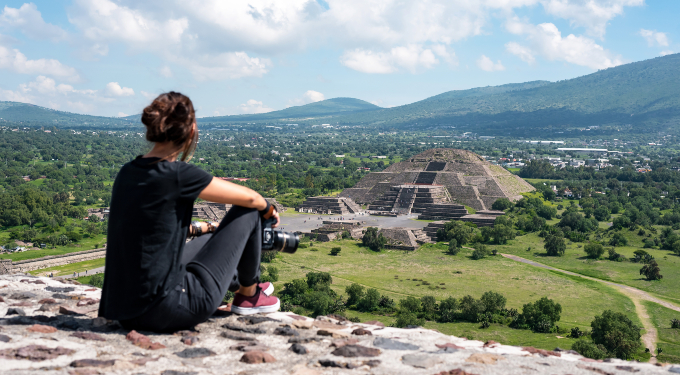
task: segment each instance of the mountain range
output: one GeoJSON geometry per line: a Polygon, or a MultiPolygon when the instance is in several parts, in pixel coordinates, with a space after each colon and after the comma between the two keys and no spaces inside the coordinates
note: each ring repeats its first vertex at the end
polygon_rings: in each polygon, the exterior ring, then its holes
{"type": "MultiPolygon", "coordinates": [[[[238,123],[263,124],[297,123],[303,125],[327,123],[335,125],[358,125],[385,128],[428,128],[446,126],[472,129],[481,134],[533,133],[538,130],[553,132],[596,125],[613,127],[634,132],[647,132],[651,129],[676,129],[680,121],[680,53],[605,69],[577,78],[555,82],[537,81],[446,92],[414,103],[390,108],[382,108],[362,100],[351,98],[336,98],[261,114],[209,117],[199,118],[199,124],[234,124],[238,123]]],[[[90,116],[57,111],[29,104],[0,101],[0,118],[13,122],[42,123],[61,126],[82,126],[93,125],[107,127],[128,126],[138,124],[139,115],[117,118],[90,116]]]]}

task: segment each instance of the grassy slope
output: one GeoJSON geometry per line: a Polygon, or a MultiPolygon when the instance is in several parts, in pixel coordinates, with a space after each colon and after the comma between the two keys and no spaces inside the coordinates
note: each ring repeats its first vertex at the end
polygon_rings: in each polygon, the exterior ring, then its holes
{"type": "Polygon", "coordinates": [[[105,258],[100,258],[86,261],[48,268],[28,272],[33,275],[44,276],[48,275],[53,272],[55,276],[66,276],[73,275],[74,272],[80,273],[86,270],[91,270],[99,267],[103,267],[105,263],[105,258]]]}
{"type": "MultiPolygon", "coordinates": [[[[417,296],[431,295],[440,300],[452,296],[458,298],[468,294],[478,298],[485,292],[491,290],[504,294],[508,300],[508,307],[521,310],[523,304],[534,301],[544,296],[554,299],[564,307],[560,325],[569,328],[576,326],[587,330],[594,316],[607,309],[623,312],[634,320],[638,321],[633,304],[630,300],[611,288],[596,282],[574,278],[529,266],[499,257],[492,257],[477,261],[469,259],[469,253],[462,252],[456,256],[445,255],[443,245],[426,246],[415,252],[392,250],[376,253],[358,246],[356,242],[344,240],[327,243],[315,243],[313,247],[319,250],[301,249],[294,255],[283,254],[275,264],[280,270],[280,279],[276,286],[280,290],[285,282],[298,278],[313,270],[329,272],[334,276],[333,287],[337,292],[344,293],[344,288],[354,282],[375,288],[397,301],[408,295],[417,296]],[[342,246],[341,256],[328,256],[330,247],[342,246]],[[426,279],[432,286],[417,286],[420,282],[405,280],[408,278],[426,279]],[[441,283],[445,283],[445,289],[433,289],[441,283]],[[582,301],[591,301],[587,305],[582,301]]],[[[552,350],[555,346],[571,348],[572,339],[558,339],[555,334],[539,334],[496,325],[487,330],[478,329],[478,325],[469,323],[441,323],[428,322],[426,326],[450,334],[473,337],[477,339],[491,339],[512,345],[531,345],[552,350]]],[[[359,316],[363,321],[378,319],[389,325],[395,318],[347,311],[349,316],[359,316]]]]}
{"type": "Polygon", "coordinates": [[[106,241],[106,235],[98,235],[91,238],[85,238],[78,242],[79,247],[75,247],[74,245],[58,246],[54,249],[49,249],[31,250],[18,253],[0,254],[0,259],[10,259],[15,262],[18,261],[38,258],[46,256],[61,255],[74,252],[95,249],[94,245],[99,244],[100,248],[106,241]]]}
{"type": "Polygon", "coordinates": [[[680,363],[680,329],[674,329],[670,328],[670,324],[671,319],[680,319],[680,312],[672,310],[651,302],[643,301],[644,304],[652,320],[652,322],[658,331],[659,340],[657,347],[664,349],[658,359],[661,362],[667,362],[680,363]]]}
{"type": "MultiPolygon", "coordinates": [[[[516,255],[558,268],[589,276],[632,286],[655,294],[666,299],[676,302],[680,302],[676,287],[680,281],[680,258],[665,250],[651,249],[643,249],[654,256],[662,271],[663,279],[659,281],[646,281],[639,273],[642,264],[627,262],[614,262],[607,260],[594,260],[586,258],[582,247],[577,247],[583,243],[573,243],[568,245],[565,255],[561,257],[552,257],[546,256],[543,246],[543,239],[533,233],[518,238],[507,245],[495,245],[491,246],[502,252],[516,255]],[[531,247],[531,251],[527,251],[527,247],[531,247]]],[[[633,252],[642,248],[640,237],[629,231],[623,231],[632,246],[617,247],[615,251],[629,258],[633,256],[633,252]]]]}

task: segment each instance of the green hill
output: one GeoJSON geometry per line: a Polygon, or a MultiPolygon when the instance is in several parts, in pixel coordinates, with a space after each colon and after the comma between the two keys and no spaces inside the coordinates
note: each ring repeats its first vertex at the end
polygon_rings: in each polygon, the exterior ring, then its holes
{"type": "Polygon", "coordinates": [[[381,107],[359,99],[349,98],[334,98],[299,106],[292,107],[281,110],[261,114],[209,117],[205,117],[198,120],[200,122],[227,122],[250,121],[260,121],[306,119],[313,117],[325,117],[347,113],[361,113],[369,111],[373,111],[381,109],[381,107]]]}
{"type": "Polygon", "coordinates": [[[133,125],[133,122],[124,118],[116,118],[85,115],[55,110],[27,103],[0,101],[0,124],[7,121],[13,125],[23,124],[29,126],[41,125],[44,126],[69,127],[82,127],[93,126],[97,127],[116,126],[128,126],[133,125]]]}

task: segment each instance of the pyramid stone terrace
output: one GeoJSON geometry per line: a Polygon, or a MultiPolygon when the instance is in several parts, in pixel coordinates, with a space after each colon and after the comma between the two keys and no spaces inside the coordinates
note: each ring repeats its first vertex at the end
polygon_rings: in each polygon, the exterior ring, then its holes
{"type": "Polygon", "coordinates": [[[323,221],[323,225],[318,228],[312,229],[311,232],[316,234],[316,240],[322,242],[327,242],[342,238],[342,233],[345,231],[349,232],[352,238],[356,240],[361,240],[365,226],[365,221],[323,221]]]}
{"type": "Polygon", "coordinates": [[[319,214],[339,214],[343,215],[346,214],[363,212],[362,208],[350,198],[344,197],[309,197],[298,207],[298,211],[301,212],[319,214]]]}
{"type": "Polygon", "coordinates": [[[378,233],[383,235],[387,240],[385,247],[389,249],[395,249],[413,251],[420,247],[421,244],[430,243],[431,241],[425,232],[421,230],[410,228],[403,228],[398,227],[394,228],[386,228],[380,229],[378,233]]]}
{"type": "Polygon", "coordinates": [[[402,210],[401,203],[396,201],[394,196],[395,192],[399,195],[404,186],[413,185],[441,186],[449,195],[448,201],[466,205],[478,210],[488,210],[498,198],[507,198],[514,201],[521,198],[521,193],[535,190],[530,184],[499,166],[491,164],[476,154],[469,151],[456,149],[431,149],[415,156],[408,160],[393,164],[383,171],[370,173],[362,178],[354,187],[343,190],[340,196],[351,198],[359,204],[368,204],[387,208],[390,201],[400,204],[397,210],[402,210]],[[392,190],[396,186],[398,190],[392,190]]]}

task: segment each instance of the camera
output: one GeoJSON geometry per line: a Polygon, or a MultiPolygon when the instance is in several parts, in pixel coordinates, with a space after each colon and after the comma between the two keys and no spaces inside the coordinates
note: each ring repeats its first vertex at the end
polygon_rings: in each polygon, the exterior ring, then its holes
{"type": "Polygon", "coordinates": [[[299,236],[296,234],[273,229],[272,227],[276,222],[276,218],[270,218],[263,222],[264,230],[263,228],[262,250],[269,251],[276,251],[294,254],[297,250],[299,243],[299,236]]]}

